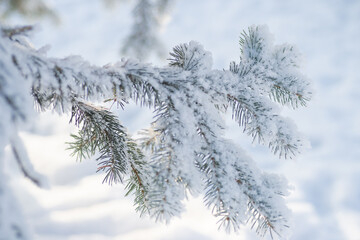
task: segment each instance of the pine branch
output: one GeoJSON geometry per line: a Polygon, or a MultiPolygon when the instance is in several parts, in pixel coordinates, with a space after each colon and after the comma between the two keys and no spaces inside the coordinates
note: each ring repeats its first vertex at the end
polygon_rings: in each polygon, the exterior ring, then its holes
{"type": "MultiPolygon", "coordinates": [[[[198,134],[202,139],[203,144],[201,150],[198,154],[200,158],[199,165],[199,170],[205,174],[205,193],[204,200],[207,206],[212,209],[213,214],[219,218],[219,228],[223,228],[227,231],[237,231],[241,225],[249,221],[253,226],[257,226],[256,230],[259,235],[263,234],[267,231],[271,233],[287,227],[286,217],[281,217],[284,212],[278,209],[276,201],[268,201],[261,196],[267,196],[281,202],[282,195],[275,191],[265,188],[258,184],[259,180],[254,179],[258,170],[255,168],[251,168],[251,161],[241,153],[236,150],[236,146],[217,138],[217,131],[221,131],[221,125],[208,119],[203,117],[205,112],[213,112],[215,109],[207,109],[208,105],[198,104],[194,109],[194,115],[197,120],[198,134]],[[238,172],[233,176],[229,169],[234,169],[238,172]],[[239,189],[237,194],[234,193],[234,189],[239,189]],[[221,149],[220,153],[217,149],[221,149]],[[247,220],[245,216],[249,216],[247,220]]],[[[199,99],[192,99],[191,102],[197,102],[199,99]]]]}
{"type": "MultiPolygon", "coordinates": [[[[289,90],[286,89],[286,88],[276,84],[274,84],[271,92],[270,97],[272,100],[284,105],[290,104],[294,109],[298,107],[300,106],[298,105],[305,106],[310,99],[303,96],[302,94],[298,93],[293,93],[289,90]]],[[[289,78],[284,81],[291,81],[291,80],[290,76],[289,78]]]]}
{"type": "Polygon", "coordinates": [[[241,211],[241,208],[237,208],[235,212],[232,212],[233,209],[229,209],[229,207],[237,207],[236,205],[232,205],[232,206],[228,204],[226,195],[227,194],[228,187],[223,185],[224,181],[223,176],[226,176],[227,172],[223,169],[220,162],[215,159],[214,155],[203,155],[202,159],[201,170],[205,173],[207,178],[206,183],[204,201],[207,207],[212,209],[213,215],[219,218],[219,228],[224,228],[228,232],[234,231],[235,233],[239,228],[240,224],[243,222],[237,218],[242,215],[237,211],[241,211]]]}
{"type": "MultiPolygon", "coordinates": [[[[234,118],[253,139],[268,145],[274,153],[286,158],[300,150],[304,143],[290,121],[280,116],[277,106],[271,99],[286,105],[309,99],[311,94],[306,80],[298,73],[296,56],[292,49],[282,46],[273,46],[267,35],[266,28],[252,27],[243,37],[240,63],[231,63],[229,71],[212,70],[212,55],[196,42],[178,45],[171,54],[170,66],[160,68],[130,60],[123,60],[118,63],[101,67],[92,66],[81,58],[73,57],[62,59],[48,58],[25,43],[5,36],[0,39],[0,61],[12,74],[0,72],[0,96],[12,96],[6,85],[12,85],[11,78],[19,85],[27,83],[40,109],[52,109],[61,114],[71,110],[71,121],[80,128],[79,133],[73,136],[74,142],[69,145],[80,160],[98,153],[99,171],[106,171],[105,182],[114,183],[127,179],[127,195],[134,194],[136,207],[141,214],[149,213],[154,219],[169,221],[172,216],[179,216],[183,210],[183,201],[188,191],[192,194],[205,191],[205,202],[220,219],[220,227],[237,230],[247,220],[252,223],[260,235],[267,231],[281,234],[287,223],[288,216],[280,189],[287,186],[264,176],[244,153],[228,141],[223,139],[225,125],[221,115],[230,106],[234,118]],[[124,105],[130,98],[140,105],[155,109],[153,127],[143,139],[142,147],[146,154],[142,154],[113,114],[105,109],[93,106],[85,102],[99,102],[105,99],[124,105]]],[[[8,101],[0,101],[5,106],[6,126],[18,126],[8,116],[16,115],[16,110],[8,101]]],[[[27,103],[28,91],[18,93],[24,98],[14,99],[14,106],[22,106],[27,103]]],[[[25,120],[31,114],[24,112],[25,120]]]]}
{"type": "Polygon", "coordinates": [[[89,157],[93,155],[98,151],[99,155],[96,160],[98,161],[98,171],[102,171],[106,172],[103,182],[113,183],[122,182],[125,174],[127,174],[129,166],[128,159],[126,141],[127,136],[124,129],[120,124],[115,116],[105,109],[97,108],[88,104],[74,100],[72,114],[70,122],[74,121],[75,125],[81,128],[78,135],[72,135],[74,142],[69,143],[69,149],[73,151],[72,156],[76,155],[77,159],[82,160],[85,156],[89,157]]]}
{"type": "Polygon", "coordinates": [[[289,128],[290,122],[280,116],[279,111],[276,106],[271,105],[265,96],[269,96],[270,99],[283,105],[289,105],[295,108],[301,105],[305,106],[311,95],[308,80],[298,72],[298,55],[293,47],[286,45],[276,46],[272,48],[273,43],[269,40],[267,27],[250,27],[248,32],[243,33],[240,40],[241,50],[241,57],[239,65],[234,62],[230,63],[230,70],[238,79],[238,84],[234,85],[235,79],[226,84],[223,91],[227,93],[227,97],[232,110],[233,119],[235,119],[248,135],[252,136],[253,140],[269,146],[273,153],[285,158],[291,158],[301,151],[304,145],[301,137],[297,135],[293,128],[289,128]]]}
{"type": "Polygon", "coordinates": [[[184,209],[182,201],[184,197],[184,188],[183,183],[179,182],[179,179],[176,174],[174,163],[175,159],[172,158],[173,154],[172,152],[150,135],[147,136],[143,135],[143,144],[153,145],[155,148],[151,148],[156,152],[151,152],[151,158],[149,162],[149,167],[147,171],[148,178],[145,184],[147,185],[148,192],[146,194],[146,198],[148,201],[148,210],[151,217],[156,219],[156,221],[160,221],[169,222],[173,216],[179,216],[184,209]],[[150,141],[154,140],[154,142],[150,141]]]}
{"type": "MultiPolygon", "coordinates": [[[[268,231],[272,238],[274,233],[280,236],[289,226],[288,217],[289,219],[289,209],[279,207],[279,203],[283,203],[284,201],[285,194],[277,189],[273,189],[265,184],[259,184],[259,180],[254,179],[243,166],[235,165],[238,175],[236,182],[243,191],[248,198],[248,207],[247,211],[248,215],[247,224],[251,224],[251,228],[255,230],[257,234],[263,237],[268,231]]],[[[282,183],[282,188],[287,187],[287,183],[282,183]]]]}
{"type": "Polygon", "coordinates": [[[207,70],[211,69],[212,61],[211,57],[211,53],[205,51],[201,45],[194,41],[192,41],[188,44],[182,44],[174,47],[172,52],[169,55],[173,58],[168,59],[170,67],[179,67],[186,71],[197,72],[202,72],[198,70],[207,70]]]}
{"type": "MultiPolygon", "coordinates": [[[[258,143],[267,145],[275,155],[277,155],[281,158],[293,158],[296,154],[300,152],[303,147],[302,138],[295,133],[293,129],[288,127],[291,123],[277,114],[272,107],[267,104],[266,101],[261,101],[262,97],[260,96],[252,96],[252,98],[245,98],[243,95],[237,98],[228,94],[229,105],[231,106],[233,119],[239,123],[239,125],[243,127],[244,131],[253,138],[253,142],[257,141],[258,143]]],[[[247,96],[251,95],[247,92],[247,96]]]]}
{"type": "Polygon", "coordinates": [[[262,36],[262,35],[258,32],[263,30],[261,27],[257,26],[251,26],[253,27],[249,27],[247,32],[244,30],[241,34],[239,42],[240,43],[240,47],[242,58],[241,60],[250,59],[254,61],[255,62],[260,62],[262,59],[263,52],[266,48],[266,38],[262,36]]]}
{"type": "Polygon", "coordinates": [[[232,63],[229,69],[243,78],[253,76],[257,79],[252,86],[258,85],[256,88],[265,95],[268,95],[272,100],[284,105],[289,105],[294,108],[301,106],[306,106],[306,104],[311,98],[311,93],[309,90],[309,82],[303,75],[298,72],[299,58],[298,53],[293,46],[285,45],[274,46],[271,50],[270,46],[273,45],[268,36],[268,29],[265,27],[257,27],[251,26],[247,32],[244,31],[240,39],[241,55],[240,64],[232,63]]]}
{"type": "Polygon", "coordinates": [[[206,175],[206,193],[204,199],[207,206],[212,209],[213,215],[219,218],[219,228],[225,228],[226,231],[237,231],[241,225],[246,223],[251,224],[251,228],[255,228],[256,232],[263,237],[268,231],[270,234],[275,233],[279,235],[288,227],[288,210],[279,208],[279,203],[283,202],[284,194],[261,184],[261,180],[257,178],[259,170],[252,166],[250,160],[237,151],[234,145],[232,149],[230,143],[225,144],[231,148],[226,148],[229,152],[238,153],[236,161],[228,158],[234,154],[220,154],[216,152],[206,155],[202,155],[202,170],[206,175]],[[235,175],[228,170],[234,168],[236,171],[235,175]],[[229,196],[231,191],[231,199],[229,196]]]}
{"type": "Polygon", "coordinates": [[[147,148],[151,157],[150,166],[148,174],[151,176],[147,184],[149,190],[146,197],[149,203],[149,215],[159,221],[169,222],[172,217],[180,215],[183,209],[183,205],[182,201],[184,197],[185,188],[190,179],[181,174],[183,173],[180,162],[185,160],[178,157],[176,149],[180,147],[175,145],[182,145],[181,141],[172,134],[172,130],[173,128],[168,125],[175,124],[179,124],[179,121],[172,122],[172,118],[169,116],[172,114],[170,109],[165,105],[157,110],[157,118],[153,125],[154,129],[143,133],[142,146],[147,145],[147,148]],[[163,121],[169,121],[165,126],[163,121]],[[144,134],[155,133],[152,135],[144,135],[144,134]]]}

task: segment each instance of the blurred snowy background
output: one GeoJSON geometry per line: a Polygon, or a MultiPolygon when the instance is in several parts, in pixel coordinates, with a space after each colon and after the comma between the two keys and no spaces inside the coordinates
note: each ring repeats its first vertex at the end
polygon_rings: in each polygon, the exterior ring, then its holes
{"type": "MultiPolygon", "coordinates": [[[[228,67],[229,62],[239,58],[239,37],[242,30],[253,24],[267,24],[277,44],[285,42],[296,45],[303,55],[303,72],[313,81],[314,97],[308,107],[297,110],[284,110],[284,115],[291,117],[311,143],[312,148],[294,160],[277,160],[267,148],[251,145],[251,140],[229,119],[228,137],[240,144],[258,163],[264,170],[285,175],[294,188],[287,204],[293,210],[293,240],[325,240],[360,240],[360,68],[360,0],[305,0],[301,1],[267,0],[202,0],[196,1],[178,0],[172,8],[170,21],[160,34],[168,53],[174,45],[192,40],[198,41],[213,54],[214,68],[221,69],[228,67]]],[[[108,240],[112,239],[131,240],[153,239],[158,240],[189,240],[257,239],[256,235],[245,226],[239,234],[228,235],[217,230],[216,220],[203,205],[201,198],[189,199],[187,210],[180,219],[175,219],[167,226],[145,218],[140,219],[135,212],[131,199],[124,197],[123,185],[111,186],[101,184],[103,176],[97,173],[95,160],[88,160],[80,163],[69,156],[65,142],[70,141],[69,134],[77,130],[68,124],[68,118],[55,116],[48,112],[40,117],[32,132],[22,134],[35,168],[49,178],[49,190],[40,189],[21,177],[15,176],[11,178],[11,183],[23,208],[23,212],[36,240],[108,240]]],[[[107,9],[101,0],[46,0],[48,4],[56,11],[62,22],[57,25],[44,19],[36,22],[38,30],[31,40],[37,48],[47,44],[51,45],[48,56],[61,57],[78,54],[93,64],[102,65],[120,60],[119,50],[122,41],[130,31],[132,1],[126,1],[107,9]]],[[[131,133],[147,126],[151,120],[151,111],[131,105],[119,112],[120,117],[131,133]]],[[[25,20],[13,16],[7,22],[23,24],[25,20]]],[[[166,65],[165,56],[164,61],[149,59],[157,65],[166,65]]]]}

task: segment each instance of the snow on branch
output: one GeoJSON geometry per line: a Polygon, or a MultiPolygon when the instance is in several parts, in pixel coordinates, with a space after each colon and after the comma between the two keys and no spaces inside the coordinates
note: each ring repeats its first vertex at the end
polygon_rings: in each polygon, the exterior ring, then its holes
{"type": "Polygon", "coordinates": [[[311,92],[309,80],[299,72],[299,54],[295,47],[286,44],[273,46],[272,38],[266,26],[251,26],[247,32],[243,32],[240,39],[241,53],[240,64],[232,63],[231,70],[239,75],[240,79],[246,79],[250,87],[253,87],[262,94],[266,94],[272,99],[284,105],[288,104],[295,108],[301,105],[305,105],[311,98],[311,92]]]}
{"type": "MultiPolygon", "coordinates": [[[[17,36],[22,31],[12,30],[15,34],[9,34],[9,29],[2,28],[0,42],[0,107],[5,114],[20,121],[13,121],[9,118],[0,121],[0,131],[9,126],[17,131],[22,122],[29,122],[35,109],[27,100],[32,98],[39,110],[53,110],[61,114],[71,112],[71,120],[81,129],[69,146],[79,158],[85,158],[99,153],[99,169],[107,173],[104,180],[110,183],[127,181],[127,194],[134,194],[136,209],[143,214],[148,214],[158,220],[167,222],[174,216],[179,216],[184,209],[183,202],[187,194],[204,194],[205,203],[219,219],[220,226],[228,230],[236,230],[243,224],[250,222],[260,236],[267,232],[284,235],[289,225],[289,214],[284,201],[287,191],[287,182],[278,177],[261,172],[253,161],[239,147],[224,138],[225,124],[222,115],[230,108],[233,117],[253,139],[269,146],[272,152],[280,157],[294,157],[306,143],[289,120],[280,116],[280,105],[303,106],[311,97],[308,80],[299,73],[298,55],[293,47],[286,45],[274,46],[265,27],[250,27],[248,32],[244,32],[241,39],[241,53],[240,62],[230,64],[230,70],[212,70],[212,56],[197,42],[175,46],[168,67],[157,67],[127,59],[103,67],[93,66],[79,57],[72,56],[64,59],[48,58],[41,52],[36,50],[17,36]],[[154,120],[151,128],[143,131],[141,140],[135,141],[130,138],[116,116],[107,109],[91,103],[112,100],[123,106],[131,99],[141,106],[154,108],[154,120]],[[18,86],[25,86],[20,89],[12,85],[15,80],[18,86]]],[[[7,143],[7,135],[3,135],[0,142],[7,143]]]]}

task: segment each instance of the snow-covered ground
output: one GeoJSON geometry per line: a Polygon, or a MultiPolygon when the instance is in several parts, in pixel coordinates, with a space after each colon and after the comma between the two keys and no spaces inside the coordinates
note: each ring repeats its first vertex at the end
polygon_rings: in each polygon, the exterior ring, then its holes
{"type": "MultiPolygon", "coordinates": [[[[267,24],[277,43],[287,42],[297,46],[304,58],[303,72],[312,80],[315,94],[308,107],[296,110],[286,110],[283,114],[292,118],[302,133],[310,140],[312,148],[295,160],[278,160],[265,148],[251,145],[248,137],[230,120],[228,135],[252,155],[264,170],[284,174],[294,187],[287,203],[293,212],[294,222],[292,240],[310,239],[315,240],[360,240],[360,76],[360,1],[352,0],[285,1],[265,0],[221,0],[182,1],[178,0],[173,9],[171,20],[162,33],[162,38],[168,49],[180,43],[196,40],[213,53],[214,67],[220,69],[228,67],[229,62],[239,58],[239,35],[242,30],[253,24],[267,24]]],[[[172,239],[185,240],[258,239],[253,232],[245,228],[238,234],[229,235],[217,230],[216,220],[203,205],[201,198],[189,199],[187,210],[180,219],[175,219],[167,226],[145,218],[141,219],[135,212],[130,199],[124,197],[123,185],[109,186],[101,183],[103,175],[96,173],[96,164],[92,159],[79,163],[69,156],[65,142],[70,140],[69,133],[77,130],[68,125],[68,119],[47,113],[41,116],[31,132],[22,134],[35,168],[49,178],[50,189],[39,189],[23,178],[13,177],[12,182],[25,216],[33,230],[34,239],[44,240],[113,239],[130,240],[153,239],[160,240],[172,239]]],[[[38,22],[39,30],[32,39],[37,48],[47,44],[52,45],[49,56],[62,57],[74,54],[82,56],[94,64],[101,65],[119,60],[119,50],[121,41],[129,31],[131,6],[125,1],[113,9],[106,9],[100,0],[57,1],[51,0],[50,4],[56,9],[63,22],[58,26],[46,21],[38,22]]],[[[132,133],[151,122],[151,112],[131,105],[119,113],[122,121],[132,133]]],[[[156,64],[163,65],[167,63],[155,60],[156,64]]]]}

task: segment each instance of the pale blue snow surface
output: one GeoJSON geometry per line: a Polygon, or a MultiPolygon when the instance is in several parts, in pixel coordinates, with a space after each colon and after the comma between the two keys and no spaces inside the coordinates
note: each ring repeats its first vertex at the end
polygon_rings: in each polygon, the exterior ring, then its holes
{"type": "MultiPolygon", "coordinates": [[[[239,59],[240,54],[238,42],[241,31],[254,24],[267,24],[277,43],[287,42],[296,46],[302,54],[304,64],[303,71],[312,81],[315,94],[308,107],[294,111],[290,110],[283,112],[293,119],[301,132],[310,140],[312,147],[295,161],[278,160],[265,148],[251,146],[250,141],[232,120],[228,121],[230,128],[227,135],[239,143],[265,170],[284,174],[295,188],[288,201],[294,217],[292,240],[312,239],[317,240],[359,239],[360,233],[360,144],[360,82],[359,76],[360,56],[360,1],[325,0],[311,1],[230,0],[226,1],[206,0],[196,1],[177,1],[173,9],[172,18],[162,35],[168,51],[177,44],[196,40],[212,53],[215,69],[227,68],[230,61],[239,59]]],[[[69,140],[66,119],[58,122],[57,117],[43,116],[60,127],[56,130],[47,126],[56,136],[27,134],[23,136],[35,168],[48,177],[53,189],[47,191],[38,189],[25,181],[18,182],[28,191],[18,190],[17,194],[35,234],[35,239],[107,239],[157,239],[202,239],[206,240],[235,239],[258,239],[254,233],[244,228],[239,235],[228,235],[217,231],[216,221],[203,206],[201,199],[192,199],[187,206],[188,210],[181,219],[176,219],[167,226],[156,224],[147,219],[139,219],[132,206],[132,202],[123,198],[122,186],[109,187],[101,184],[102,176],[96,175],[96,164],[90,160],[83,163],[76,163],[65,150],[64,142],[69,140]]],[[[47,55],[59,57],[77,54],[93,63],[100,65],[119,60],[120,42],[130,30],[130,5],[125,3],[112,10],[105,9],[100,0],[58,1],[48,1],[58,11],[63,23],[57,27],[48,22],[37,23],[40,30],[33,36],[36,47],[49,44],[53,47],[47,55]]],[[[130,105],[121,115],[123,123],[133,132],[141,125],[146,126],[151,120],[151,113],[130,105]]],[[[158,64],[166,64],[156,59],[158,64]]],[[[42,129],[38,126],[33,129],[42,129]]]]}

